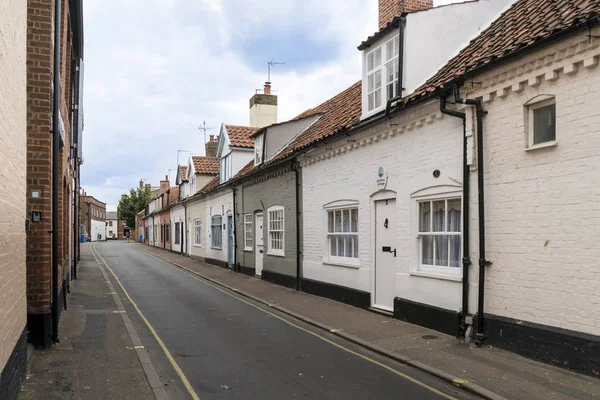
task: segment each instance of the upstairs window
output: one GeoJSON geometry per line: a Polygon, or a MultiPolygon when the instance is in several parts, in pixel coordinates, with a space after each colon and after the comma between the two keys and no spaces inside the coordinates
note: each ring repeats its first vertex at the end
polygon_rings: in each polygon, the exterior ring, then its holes
{"type": "Polygon", "coordinates": [[[378,48],[367,55],[367,95],[368,111],[371,111],[380,107],[381,107],[381,86],[382,80],[381,73],[381,55],[382,49],[378,48]]]}
{"type": "Polygon", "coordinates": [[[223,183],[227,181],[231,178],[232,172],[232,159],[231,152],[230,154],[222,158],[221,157],[220,164],[221,162],[220,169],[221,176],[220,179],[221,183],[223,183]]]}
{"type": "Polygon", "coordinates": [[[398,66],[399,60],[398,56],[399,48],[399,37],[397,36],[386,43],[386,64],[385,68],[386,72],[386,91],[387,95],[386,99],[389,100],[398,95],[398,66]]]}
{"type": "Polygon", "coordinates": [[[364,98],[363,113],[371,113],[379,111],[386,103],[390,99],[400,94],[399,88],[400,84],[398,79],[399,57],[399,37],[395,36],[369,52],[365,54],[363,81],[364,98]]]}
{"type": "Polygon", "coordinates": [[[264,139],[264,135],[260,135],[255,138],[254,150],[255,154],[255,166],[259,165],[263,163],[263,151],[264,139]]]}

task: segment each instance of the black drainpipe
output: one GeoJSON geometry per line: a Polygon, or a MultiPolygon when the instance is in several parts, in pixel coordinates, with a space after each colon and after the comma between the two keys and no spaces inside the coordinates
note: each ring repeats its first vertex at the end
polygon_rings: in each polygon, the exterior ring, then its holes
{"type": "Polygon", "coordinates": [[[292,168],[295,173],[295,191],[296,213],[296,287],[297,291],[302,291],[301,282],[302,277],[301,264],[300,233],[301,212],[300,209],[300,190],[299,171],[297,162],[292,161],[292,168]]]}
{"type": "Polygon", "coordinates": [[[237,225],[236,204],[236,189],[232,184],[233,198],[233,204],[232,227],[234,236],[233,239],[233,262],[231,267],[233,271],[239,272],[236,266],[237,252],[238,243],[237,232],[237,228],[236,223],[237,225]]]}
{"type": "Polygon", "coordinates": [[[477,327],[475,345],[480,346],[486,338],[484,331],[484,317],[485,269],[487,265],[492,263],[485,258],[485,222],[484,203],[485,199],[484,192],[484,170],[483,147],[483,118],[486,113],[483,109],[480,100],[470,99],[463,99],[459,97],[458,87],[454,85],[453,90],[456,103],[460,103],[475,106],[476,110],[477,124],[477,150],[478,196],[478,211],[479,215],[478,219],[479,233],[479,273],[478,296],[477,327]]]}
{"type": "Polygon", "coordinates": [[[60,139],[59,126],[60,92],[60,64],[61,56],[60,52],[61,26],[61,2],[56,0],[55,5],[54,30],[54,51],[53,82],[53,104],[52,117],[53,121],[52,156],[52,260],[52,342],[59,343],[58,327],[59,323],[58,294],[58,209],[59,171],[58,167],[59,157],[59,143],[60,139]]]}
{"type": "Polygon", "coordinates": [[[466,113],[452,110],[446,108],[446,96],[440,97],[440,111],[444,114],[461,119],[463,124],[463,208],[462,212],[463,222],[463,251],[462,264],[463,268],[462,285],[462,310],[460,330],[460,335],[464,337],[466,333],[467,327],[466,318],[468,314],[469,276],[469,267],[471,263],[469,255],[469,202],[470,184],[469,169],[467,157],[467,146],[468,144],[466,134],[466,113]]]}

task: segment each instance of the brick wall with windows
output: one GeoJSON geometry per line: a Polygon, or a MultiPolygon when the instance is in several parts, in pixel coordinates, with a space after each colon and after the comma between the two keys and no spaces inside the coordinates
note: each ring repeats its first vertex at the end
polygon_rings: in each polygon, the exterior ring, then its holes
{"type": "Polygon", "coordinates": [[[420,269],[417,248],[419,238],[418,229],[418,199],[425,195],[443,199],[449,191],[461,195],[462,167],[462,124],[460,120],[439,114],[439,103],[435,101],[394,118],[391,122],[381,123],[351,136],[352,141],[340,140],[329,143],[327,149],[321,148],[310,153],[310,157],[300,158],[302,182],[302,220],[303,278],[329,283],[373,294],[373,272],[375,248],[374,222],[375,218],[374,200],[382,190],[377,185],[379,167],[383,167],[387,181],[384,193],[396,199],[396,226],[397,238],[392,245],[396,249],[394,286],[396,296],[413,301],[435,306],[456,312],[461,308],[461,266],[439,266],[445,269],[429,277],[420,269]],[[330,248],[329,236],[341,236],[338,244],[358,242],[357,252],[330,248]],[[342,211],[334,215],[332,234],[328,234],[330,210],[342,211]],[[357,224],[358,237],[354,240],[354,224],[357,224]],[[441,172],[437,178],[433,174],[437,169],[441,172]],[[357,209],[357,216],[353,216],[353,209],[357,209]],[[336,217],[342,220],[336,225],[336,217]]]}
{"type": "MultiPolygon", "coordinates": [[[[467,93],[471,97],[481,96],[486,111],[484,151],[486,162],[485,186],[486,202],[486,257],[494,263],[486,271],[486,313],[596,335],[600,332],[600,271],[597,266],[600,253],[599,209],[600,190],[597,173],[600,160],[600,48],[583,33],[501,66],[474,78],[483,86],[478,91],[467,93]],[[528,115],[535,107],[554,104],[554,113],[549,108],[542,116],[545,124],[535,133],[528,115]],[[539,136],[534,143],[532,135],[539,136]]],[[[600,35],[597,27],[592,35],[600,35]]]]}
{"type": "Polygon", "coordinates": [[[2,278],[0,282],[0,399],[14,399],[25,376],[26,360],[25,328],[26,322],[26,262],[25,258],[26,246],[25,220],[26,216],[26,151],[27,129],[26,125],[27,105],[26,80],[26,38],[27,16],[26,2],[18,0],[8,0],[0,3],[0,52],[2,60],[0,71],[0,145],[0,158],[2,162],[2,185],[0,185],[0,208],[2,212],[0,227],[0,268],[2,278]]]}

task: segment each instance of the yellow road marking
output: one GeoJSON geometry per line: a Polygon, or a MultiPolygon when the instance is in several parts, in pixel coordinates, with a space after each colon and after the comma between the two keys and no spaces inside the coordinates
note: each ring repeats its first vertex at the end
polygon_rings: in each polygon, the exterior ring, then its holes
{"type": "Polygon", "coordinates": [[[438,390],[385,364],[347,348],[329,339],[296,324],[280,316],[266,310],[244,299],[234,295],[223,289],[210,283],[194,274],[180,268],[175,267],[162,259],[144,250],[139,250],[165,265],[186,275],[225,294],[255,308],[265,313],[282,321],[291,326],[320,339],[325,342],[330,344],[344,351],[354,355],[379,366],[409,381],[435,393],[449,400],[457,400],[457,399],[438,390]]]}
{"type": "Polygon", "coordinates": [[[156,331],[131,297],[117,276],[102,257],[95,247],[96,246],[92,246],[92,250],[95,251],[99,258],[111,273],[123,291],[126,296],[151,332],[179,377],[182,381],[186,389],[194,400],[200,400],[199,396],[196,393],[185,375],[162,340],[159,336],[156,331]]]}

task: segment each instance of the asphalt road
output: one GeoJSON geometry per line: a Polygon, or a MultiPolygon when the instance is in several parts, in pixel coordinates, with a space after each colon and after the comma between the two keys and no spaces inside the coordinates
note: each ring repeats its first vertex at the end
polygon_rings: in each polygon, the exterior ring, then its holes
{"type": "MultiPolygon", "coordinates": [[[[295,398],[318,399],[437,399],[449,398],[470,399],[475,397],[420,371],[380,356],[328,333],[223,289],[222,291],[173,267],[169,266],[123,242],[104,242],[95,244],[95,248],[115,274],[169,351],[199,399],[288,399],[295,398]],[[407,375],[416,381],[403,377],[394,371],[407,375]],[[351,350],[367,358],[350,353],[344,349],[351,350]]],[[[193,398],[155,338],[115,280],[111,277],[128,313],[171,397],[176,400],[193,398]]]]}

